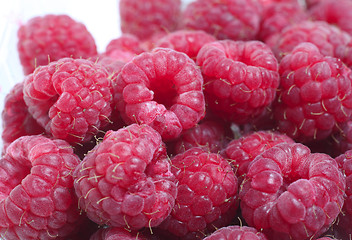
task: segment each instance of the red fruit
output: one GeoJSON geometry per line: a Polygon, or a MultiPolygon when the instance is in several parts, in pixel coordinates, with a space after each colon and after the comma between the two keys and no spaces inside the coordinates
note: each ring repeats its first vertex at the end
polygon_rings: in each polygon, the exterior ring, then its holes
{"type": "Polygon", "coordinates": [[[122,33],[126,33],[136,35],[140,40],[145,40],[160,32],[170,32],[175,30],[177,26],[179,20],[181,9],[181,0],[142,0],[144,1],[136,0],[119,0],[119,10],[121,23],[121,27],[122,33]]]}
{"type": "Polygon", "coordinates": [[[346,152],[347,151],[352,149],[352,121],[350,120],[349,120],[340,128],[341,129],[332,135],[333,140],[332,144],[333,143],[334,152],[337,156],[342,154],[346,152]]]}
{"type": "Polygon", "coordinates": [[[95,232],[89,239],[90,240],[148,240],[149,238],[144,236],[144,235],[136,231],[126,230],[128,229],[115,227],[113,228],[102,228],[95,232]]]}
{"type": "Polygon", "coordinates": [[[238,190],[237,179],[232,170],[228,162],[219,155],[214,153],[210,153],[199,148],[192,148],[185,152],[177,155],[171,159],[172,171],[176,177],[178,193],[174,208],[170,215],[159,227],[164,229],[181,239],[197,239],[201,237],[208,228],[217,228],[228,225],[233,219],[236,214],[237,190],[238,190]]]}
{"type": "Polygon", "coordinates": [[[238,177],[245,177],[248,171],[248,166],[255,158],[266,150],[278,144],[283,143],[294,143],[294,141],[289,137],[285,135],[278,132],[270,131],[258,131],[254,132],[251,132],[241,137],[242,138],[232,140],[226,147],[223,152],[223,156],[230,162],[235,172],[238,177]]]}
{"type": "Polygon", "coordinates": [[[34,135],[46,132],[45,131],[28,112],[28,108],[23,99],[23,81],[13,86],[10,92],[6,96],[4,100],[4,108],[1,114],[3,131],[1,136],[4,144],[3,150],[4,152],[9,144],[18,138],[22,136],[30,135],[34,135]]]}
{"type": "Polygon", "coordinates": [[[171,49],[163,48],[158,48],[150,52],[146,52],[137,56],[123,67],[114,84],[114,100],[116,104],[116,108],[120,111],[122,117],[127,124],[135,123],[146,124],[152,127],[160,133],[164,140],[176,139],[182,132],[193,127],[204,117],[205,111],[205,103],[202,89],[203,85],[203,79],[200,71],[197,65],[185,54],[171,49]]]}
{"type": "Polygon", "coordinates": [[[87,154],[83,160],[77,167],[73,174],[75,180],[74,185],[76,193],[79,198],[79,208],[87,212],[87,216],[93,221],[100,225],[105,224],[114,227],[120,227],[135,230],[141,229],[144,227],[153,227],[159,225],[170,213],[174,205],[176,194],[175,178],[170,169],[170,165],[167,159],[165,147],[159,134],[153,129],[146,125],[141,125],[134,124],[116,131],[108,131],[105,135],[103,140],[91,151],[87,154]]]}
{"type": "Polygon", "coordinates": [[[224,227],[217,230],[209,236],[203,239],[206,240],[235,240],[233,239],[240,240],[268,240],[268,239],[264,234],[260,232],[256,229],[252,227],[245,226],[231,225],[233,226],[224,227]]]}
{"type": "Polygon", "coordinates": [[[46,132],[56,138],[63,139],[73,144],[82,143],[90,140],[102,127],[108,123],[111,114],[112,94],[111,82],[107,71],[103,66],[84,59],[63,58],[46,66],[42,66],[37,68],[34,73],[27,76],[24,82],[24,99],[29,111],[39,124],[41,126],[45,128],[46,132]]]}
{"type": "Polygon", "coordinates": [[[289,239],[296,240],[312,239],[319,236],[330,228],[340,212],[344,201],[345,179],[335,160],[328,155],[317,153],[311,153],[308,147],[298,143],[289,144],[283,143],[275,146],[267,150],[252,161],[248,168],[248,172],[240,190],[241,207],[242,215],[248,225],[258,229],[262,229],[269,239],[289,239]]]}
{"type": "Polygon", "coordinates": [[[336,26],[350,34],[352,34],[352,1],[348,0],[341,0],[337,1],[333,0],[324,0],[315,5],[309,9],[309,13],[310,17],[314,20],[318,20],[328,22],[326,23],[332,24],[336,26]]]}
{"type": "Polygon", "coordinates": [[[278,65],[276,58],[269,47],[260,41],[241,41],[223,40],[205,44],[198,53],[197,60],[197,64],[201,67],[204,80],[204,92],[209,108],[220,117],[238,124],[243,124],[260,115],[264,110],[274,99],[279,82],[278,65]]]}
{"type": "Polygon", "coordinates": [[[198,30],[202,30],[214,36],[218,39],[247,40],[251,40],[255,38],[259,30],[260,20],[262,12],[262,7],[258,0],[228,0],[224,1],[214,0],[196,0],[187,5],[181,20],[181,27],[185,29],[198,30]]]}
{"type": "Polygon", "coordinates": [[[186,30],[182,29],[177,31],[172,32],[163,37],[156,43],[156,47],[170,48],[175,50],[187,54],[191,59],[195,60],[198,53],[202,46],[207,43],[211,42],[216,41],[216,38],[209,34],[201,30],[186,30]]]}
{"type": "Polygon", "coordinates": [[[4,156],[0,160],[0,235],[7,239],[64,239],[76,230],[82,218],[77,208],[77,199],[74,193],[73,184],[72,172],[79,163],[78,157],[74,155],[72,149],[69,144],[62,140],[52,140],[40,135],[20,137],[9,145],[4,156]]]}
{"type": "Polygon", "coordinates": [[[67,15],[57,15],[49,14],[47,15],[34,17],[18,29],[18,40],[17,47],[21,63],[25,74],[29,74],[33,72],[36,67],[45,65],[65,57],[78,58],[87,58],[92,57],[97,54],[96,44],[94,38],[82,23],[78,22],[67,15]]]}
{"type": "Polygon", "coordinates": [[[274,106],[274,114],[278,124],[278,130],[285,133],[294,139],[304,142],[315,140],[325,139],[333,132],[338,130],[337,126],[346,122],[350,119],[352,112],[352,89],[351,85],[352,77],[351,70],[348,68],[338,59],[330,57],[324,57],[316,46],[310,43],[303,43],[295,47],[293,51],[285,56],[280,63],[280,71],[281,80],[277,102],[274,106]]]}

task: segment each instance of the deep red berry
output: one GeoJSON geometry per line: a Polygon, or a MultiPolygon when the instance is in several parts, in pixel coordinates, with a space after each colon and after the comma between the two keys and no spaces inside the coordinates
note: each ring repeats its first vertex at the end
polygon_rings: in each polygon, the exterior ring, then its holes
{"type": "Polygon", "coordinates": [[[259,29],[260,20],[262,12],[262,7],[258,0],[228,0],[224,1],[214,0],[196,0],[187,5],[181,20],[181,27],[185,29],[198,30],[202,30],[212,35],[218,39],[249,40],[255,39],[259,29]]]}
{"type": "Polygon", "coordinates": [[[119,227],[136,230],[146,227],[154,227],[160,224],[170,213],[174,205],[176,194],[175,178],[170,169],[170,164],[167,159],[165,147],[162,141],[160,134],[150,127],[146,125],[141,125],[133,124],[116,131],[108,131],[105,135],[103,140],[92,150],[87,154],[83,160],[77,167],[73,174],[75,179],[74,183],[75,191],[79,199],[79,206],[82,211],[86,211],[89,218],[93,221],[100,225],[104,224],[115,227],[119,227]]]}
{"type": "Polygon", "coordinates": [[[230,225],[231,226],[224,227],[217,230],[209,236],[203,239],[206,240],[235,240],[233,239],[240,240],[268,240],[268,238],[262,233],[256,229],[255,228],[246,226],[230,225]]]}
{"type": "Polygon", "coordinates": [[[124,120],[128,124],[135,123],[146,124],[157,130],[165,140],[175,139],[184,131],[193,127],[204,117],[205,111],[205,104],[203,92],[203,78],[199,69],[195,62],[185,54],[171,49],[163,48],[157,48],[150,52],[146,52],[137,56],[123,67],[114,84],[114,99],[116,106],[124,120]]]}
{"type": "Polygon", "coordinates": [[[219,155],[214,153],[210,153],[199,148],[192,148],[185,152],[177,155],[171,159],[172,171],[176,177],[177,181],[177,188],[178,192],[175,205],[169,217],[159,226],[182,239],[198,239],[207,228],[212,227],[213,223],[217,227],[221,227],[229,224],[233,219],[236,213],[233,208],[237,208],[236,202],[237,200],[237,179],[232,170],[228,162],[219,155]],[[221,223],[220,226],[214,223],[220,218],[228,213],[232,213],[230,221],[221,223]]]}
{"type": "Polygon", "coordinates": [[[303,43],[295,47],[293,51],[285,56],[280,63],[280,73],[281,79],[277,101],[274,106],[274,114],[277,121],[279,131],[283,132],[295,139],[304,142],[315,140],[325,139],[333,132],[338,130],[338,125],[346,122],[350,119],[352,112],[352,72],[339,59],[323,56],[317,47],[311,43],[303,43]]]}
{"type": "Polygon", "coordinates": [[[181,11],[181,0],[146,0],[142,1],[138,0],[119,0],[119,10],[121,23],[121,27],[122,33],[127,33],[132,34],[136,36],[141,40],[145,40],[160,32],[170,32],[174,31],[177,27],[181,11]]]}
{"type": "Polygon", "coordinates": [[[28,108],[23,99],[23,81],[13,86],[10,92],[6,96],[4,100],[4,108],[1,115],[3,131],[1,136],[3,141],[3,152],[9,144],[21,136],[41,134],[41,133],[45,133],[45,130],[40,126],[38,124],[28,111],[28,108]]]}
{"type": "Polygon", "coordinates": [[[257,229],[262,229],[269,239],[295,239],[299,240],[310,239],[317,237],[328,230],[339,214],[344,201],[345,179],[335,160],[328,155],[317,153],[311,153],[308,147],[298,143],[289,144],[283,143],[270,148],[253,160],[249,166],[247,175],[240,189],[241,209],[242,215],[249,226],[253,226],[257,229]]]}
{"type": "Polygon", "coordinates": [[[36,120],[40,126],[44,127],[47,133],[56,138],[63,139],[73,144],[89,141],[102,127],[108,123],[111,112],[112,94],[111,81],[107,71],[103,66],[84,59],[63,58],[46,66],[38,67],[35,72],[27,76],[24,82],[24,99],[30,113],[36,120]]]}
{"type": "Polygon", "coordinates": [[[77,199],[73,190],[73,183],[72,172],[79,163],[78,157],[74,155],[72,149],[69,144],[62,140],[52,140],[40,135],[20,137],[9,145],[4,156],[0,160],[0,235],[6,239],[64,239],[75,231],[83,215],[80,215],[77,205],[77,199]]]}
{"type": "Polygon", "coordinates": [[[47,15],[34,17],[24,24],[18,29],[18,42],[17,47],[21,63],[25,74],[29,74],[33,72],[36,67],[45,65],[65,57],[78,58],[87,58],[92,57],[97,54],[96,44],[94,39],[83,23],[78,22],[67,15],[57,15],[49,14],[47,15]]]}
{"type": "Polygon", "coordinates": [[[147,240],[151,239],[136,231],[132,231],[124,228],[112,227],[110,228],[101,228],[92,235],[89,240],[147,240]]]}
{"type": "Polygon", "coordinates": [[[260,41],[242,41],[223,40],[212,42],[204,45],[199,52],[197,58],[197,63],[201,68],[204,79],[204,93],[209,108],[221,118],[240,124],[246,123],[251,119],[253,119],[260,115],[264,110],[274,99],[276,94],[276,90],[279,84],[278,63],[274,55],[269,47],[260,41]]]}

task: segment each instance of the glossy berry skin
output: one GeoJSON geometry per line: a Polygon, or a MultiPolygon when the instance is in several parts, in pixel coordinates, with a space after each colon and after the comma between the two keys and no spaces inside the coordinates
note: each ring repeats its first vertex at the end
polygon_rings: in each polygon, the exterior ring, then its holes
{"type": "Polygon", "coordinates": [[[183,153],[177,155],[171,159],[172,171],[176,178],[178,193],[173,210],[170,215],[162,224],[160,228],[164,229],[181,239],[198,239],[202,234],[215,226],[218,228],[229,224],[233,219],[236,213],[237,205],[237,179],[232,170],[228,162],[219,155],[214,153],[210,153],[199,148],[195,147],[190,149],[183,153]],[[224,216],[230,214],[231,216],[224,216]],[[224,217],[226,219],[220,220],[224,217]]]}
{"type": "Polygon", "coordinates": [[[73,184],[72,172],[78,164],[79,160],[68,143],[62,140],[52,140],[43,136],[37,135],[20,137],[9,145],[4,155],[0,160],[0,235],[6,239],[65,239],[78,228],[78,226],[84,215],[80,215],[77,205],[77,199],[74,193],[73,184]]]}
{"type": "Polygon", "coordinates": [[[101,142],[85,156],[83,160],[77,167],[73,173],[75,191],[79,199],[79,208],[87,213],[87,216],[93,221],[100,225],[105,224],[109,226],[137,230],[147,227],[154,227],[160,224],[170,213],[174,205],[177,192],[175,182],[175,178],[170,169],[170,165],[167,159],[165,147],[158,132],[146,125],[141,125],[133,124],[116,131],[108,131],[101,142]]]}
{"type": "Polygon", "coordinates": [[[109,118],[111,114],[112,94],[111,83],[108,72],[105,67],[88,60],[82,59],[63,58],[46,66],[38,67],[35,72],[25,77],[23,90],[24,94],[24,100],[30,113],[38,123],[41,126],[45,129],[47,134],[56,138],[63,139],[74,145],[88,141],[105,125],[109,122],[109,118]]]}
{"type": "Polygon", "coordinates": [[[285,56],[280,63],[280,71],[281,81],[276,104],[273,111],[280,131],[285,133],[294,139],[304,142],[323,139],[327,138],[333,132],[338,130],[337,126],[348,121],[352,113],[352,90],[351,85],[352,77],[351,70],[338,59],[330,57],[324,57],[316,46],[310,43],[303,43],[296,47],[293,51],[285,56]]]}
{"type": "Polygon", "coordinates": [[[80,58],[89,58],[94,56],[97,54],[97,50],[94,38],[88,30],[85,25],[73,19],[69,16],[64,14],[58,15],[49,14],[42,16],[37,16],[20,26],[17,33],[18,37],[17,49],[18,51],[23,70],[26,75],[32,73],[37,66],[44,66],[52,62],[65,57],[80,58]]]}
{"type": "Polygon", "coordinates": [[[203,239],[206,240],[235,240],[233,239],[240,240],[268,240],[268,239],[264,234],[260,232],[256,229],[255,228],[246,226],[230,225],[231,226],[224,227],[217,230],[213,233],[205,238],[203,239]]]}
{"type": "Polygon", "coordinates": [[[192,30],[202,30],[220,40],[226,39],[237,40],[253,40],[258,32],[262,10],[261,4],[256,0],[228,0],[224,1],[212,0],[197,0],[188,4],[182,15],[181,24],[181,28],[192,30]]]}
{"type": "Polygon", "coordinates": [[[239,124],[243,124],[259,116],[264,110],[274,100],[279,82],[278,63],[270,48],[265,44],[259,41],[242,41],[222,40],[205,44],[201,49],[198,54],[196,62],[201,68],[204,79],[204,93],[209,109],[223,119],[229,121],[239,124]]]}
{"type": "Polygon", "coordinates": [[[160,32],[171,32],[176,30],[181,12],[181,0],[146,0],[142,1],[138,0],[119,0],[119,9],[121,24],[121,29],[122,33],[132,34],[136,36],[141,40],[146,40],[154,35],[158,34],[160,32]]]}
{"type": "Polygon", "coordinates": [[[114,101],[124,121],[128,124],[136,123],[149,125],[159,132],[165,141],[177,138],[183,132],[195,126],[205,116],[205,103],[203,91],[203,78],[199,69],[195,62],[184,53],[178,52],[172,49],[164,48],[157,48],[152,51],[143,53],[137,56],[123,67],[117,78],[113,83],[114,93],[114,101]]]}
{"type": "Polygon", "coordinates": [[[267,150],[252,161],[249,166],[246,178],[240,189],[241,209],[242,215],[249,226],[252,226],[258,229],[262,229],[269,239],[298,239],[296,240],[310,239],[317,237],[326,232],[336,219],[344,202],[345,179],[335,160],[328,155],[319,153],[311,153],[309,148],[302,144],[298,143],[289,144],[283,143],[275,146],[267,150]]]}

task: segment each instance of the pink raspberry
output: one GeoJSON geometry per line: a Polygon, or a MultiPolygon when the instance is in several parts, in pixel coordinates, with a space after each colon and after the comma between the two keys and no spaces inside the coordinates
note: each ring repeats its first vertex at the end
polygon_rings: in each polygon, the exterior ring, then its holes
{"type": "Polygon", "coordinates": [[[96,44],[94,39],[84,24],[78,22],[67,15],[57,15],[50,14],[43,16],[38,16],[31,19],[26,23],[20,26],[18,30],[18,40],[17,47],[23,70],[26,75],[32,73],[36,67],[45,65],[65,57],[80,58],[87,58],[92,57],[97,54],[96,44]]]}
{"type": "Polygon", "coordinates": [[[221,40],[225,39],[240,40],[250,40],[255,39],[259,29],[260,22],[262,11],[262,7],[258,0],[228,0],[224,1],[214,0],[196,0],[187,5],[181,20],[181,27],[185,29],[198,30],[202,30],[212,35],[221,40]]]}
{"type": "Polygon", "coordinates": [[[220,117],[226,120],[239,124],[245,123],[261,114],[268,105],[274,100],[279,82],[278,63],[270,48],[265,44],[259,41],[242,41],[222,40],[220,41],[212,42],[204,45],[199,52],[197,58],[197,63],[201,68],[204,79],[204,93],[209,108],[220,117]]]}
{"type": "Polygon", "coordinates": [[[190,129],[185,132],[178,138],[174,141],[169,144],[171,144],[170,148],[172,148],[171,155],[176,155],[182,153],[191,148],[195,147],[199,147],[208,152],[218,153],[223,149],[227,142],[226,135],[225,131],[229,129],[221,123],[217,121],[209,120],[204,120],[194,127],[190,129]]]}
{"type": "Polygon", "coordinates": [[[311,43],[303,43],[295,47],[292,52],[286,55],[282,60],[280,64],[280,70],[281,80],[278,97],[274,109],[274,114],[278,124],[279,131],[284,132],[294,139],[304,142],[315,140],[325,139],[338,129],[338,125],[345,123],[350,119],[352,112],[352,86],[351,88],[352,75],[351,70],[348,68],[338,59],[330,57],[324,57],[316,46],[311,43]]]}
{"type": "Polygon", "coordinates": [[[46,66],[42,66],[37,68],[34,73],[27,76],[24,82],[24,100],[28,107],[28,110],[41,126],[45,128],[47,133],[56,138],[63,139],[73,144],[82,143],[90,140],[102,127],[108,123],[111,114],[112,94],[111,82],[107,71],[103,66],[84,59],[63,58],[46,66]]]}
{"type": "Polygon", "coordinates": [[[203,239],[206,240],[235,240],[233,239],[240,240],[268,240],[268,239],[264,234],[260,232],[256,229],[252,227],[245,226],[231,225],[233,226],[224,227],[217,230],[209,236],[203,239]]]}
{"type": "Polygon", "coordinates": [[[124,228],[112,227],[110,228],[101,228],[90,237],[89,240],[150,240],[153,238],[146,235],[137,231],[132,231],[124,228]]]}
{"type": "Polygon", "coordinates": [[[350,34],[352,34],[352,0],[341,0],[337,1],[333,0],[324,0],[315,5],[309,9],[309,13],[310,17],[314,20],[326,21],[328,23],[333,24],[350,34]]]}
{"type": "Polygon", "coordinates": [[[229,224],[233,219],[236,213],[237,191],[238,190],[237,179],[232,170],[228,162],[219,155],[214,153],[210,153],[199,148],[192,148],[185,152],[177,155],[171,159],[172,171],[176,177],[178,194],[176,200],[174,208],[169,217],[159,227],[168,231],[181,239],[197,239],[204,235],[204,231],[213,225],[217,227],[221,227],[229,224]],[[233,214],[232,215],[229,222],[221,222],[219,226],[216,223],[220,218],[229,213],[233,214]]]}
{"type": "Polygon", "coordinates": [[[136,36],[141,40],[145,40],[160,32],[170,32],[176,30],[179,19],[181,12],[181,0],[142,0],[144,1],[136,0],[119,0],[119,9],[121,24],[121,29],[122,33],[132,34],[136,36]]]}
{"type": "Polygon", "coordinates": [[[267,130],[269,131],[258,131],[249,133],[241,137],[242,138],[232,140],[226,147],[223,152],[224,158],[228,160],[231,164],[235,172],[238,177],[243,177],[247,174],[249,165],[255,158],[266,150],[272,147],[281,143],[294,143],[294,141],[289,137],[285,135],[278,132],[267,130]]]}
{"type": "Polygon", "coordinates": [[[216,41],[216,38],[209,34],[201,30],[187,30],[183,29],[176,31],[172,32],[163,37],[156,43],[156,47],[170,48],[180,52],[186,53],[189,57],[195,60],[198,53],[202,46],[207,43],[211,42],[216,41]]]}
{"type": "Polygon", "coordinates": [[[4,144],[3,149],[4,151],[9,144],[18,138],[22,136],[30,135],[34,135],[44,133],[45,131],[28,112],[28,108],[23,99],[23,81],[13,86],[10,92],[6,96],[4,102],[4,108],[1,114],[3,131],[1,136],[4,144]]]}
{"type": "Polygon", "coordinates": [[[40,135],[20,137],[9,145],[4,156],[0,160],[0,235],[6,239],[64,239],[75,231],[82,218],[77,208],[77,200],[74,194],[72,172],[79,163],[78,157],[74,155],[72,149],[69,144],[62,140],[52,140],[40,135]]]}
{"type": "Polygon", "coordinates": [[[87,212],[87,216],[93,221],[100,225],[105,224],[114,227],[120,227],[134,230],[138,230],[144,227],[154,227],[160,224],[170,213],[175,203],[176,191],[175,178],[170,169],[170,165],[167,159],[166,150],[159,133],[147,125],[141,125],[133,124],[117,131],[108,131],[105,135],[103,140],[91,151],[86,156],[73,173],[75,179],[74,185],[79,201],[79,208],[87,212]]]}
{"type": "Polygon", "coordinates": [[[323,55],[339,58],[348,66],[352,66],[352,53],[352,37],[346,32],[333,25],[331,25],[323,21],[303,21],[290,25],[283,29],[280,33],[273,35],[265,41],[272,49],[279,61],[284,56],[290,52],[299,44],[305,42],[309,42],[315,44],[323,55]]]}
{"type": "Polygon", "coordinates": [[[189,58],[186,54],[170,49],[164,48],[157,48],[150,52],[146,52],[137,56],[123,67],[114,84],[114,99],[116,106],[124,120],[128,124],[135,123],[146,124],[152,127],[160,133],[164,140],[176,139],[182,132],[193,127],[204,117],[205,111],[205,103],[202,89],[203,85],[203,79],[200,70],[193,60],[189,58]]]}
{"type": "Polygon", "coordinates": [[[262,16],[258,38],[265,42],[271,35],[279,33],[287,26],[296,23],[303,21],[308,19],[308,15],[303,7],[296,1],[284,1],[282,2],[276,2],[269,4],[264,7],[263,16],[262,16]]]}
{"type": "Polygon", "coordinates": [[[246,178],[240,189],[240,200],[242,215],[249,226],[255,227],[257,229],[262,229],[269,239],[277,239],[308,240],[318,236],[327,231],[336,219],[344,202],[345,179],[335,160],[328,155],[319,153],[311,153],[309,148],[299,143],[288,144],[283,142],[267,150],[253,160],[249,166],[246,178]]]}

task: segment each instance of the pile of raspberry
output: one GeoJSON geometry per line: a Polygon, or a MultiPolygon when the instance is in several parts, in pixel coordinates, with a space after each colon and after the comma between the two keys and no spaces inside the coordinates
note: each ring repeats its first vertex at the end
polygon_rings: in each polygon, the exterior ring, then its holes
{"type": "Polygon", "coordinates": [[[315,0],[198,0],[183,2],[179,0],[119,0],[118,5],[122,34],[109,42],[103,51],[97,51],[94,37],[84,24],[65,14],[37,16],[19,26],[17,48],[24,78],[7,93],[1,115],[2,122],[0,168],[0,239],[12,240],[27,239],[152,240],[234,240],[294,240],[329,239],[350,240],[352,235],[352,46],[351,1],[315,0]]]}

